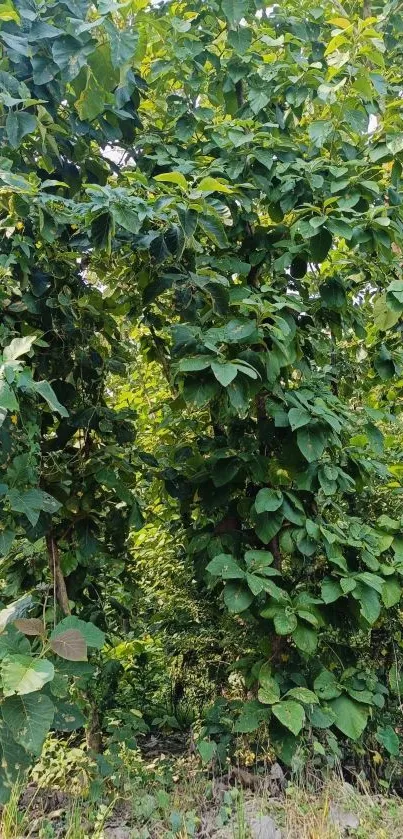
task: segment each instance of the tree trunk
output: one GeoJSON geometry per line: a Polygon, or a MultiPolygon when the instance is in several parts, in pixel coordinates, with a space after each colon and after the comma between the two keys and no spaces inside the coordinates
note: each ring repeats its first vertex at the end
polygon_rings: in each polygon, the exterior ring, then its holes
{"type": "Polygon", "coordinates": [[[48,553],[49,566],[51,573],[54,585],[55,598],[61,609],[64,615],[71,615],[64,576],[60,566],[60,560],[58,547],[54,537],[51,533],[46,536],[46,541],[48,553]]]}

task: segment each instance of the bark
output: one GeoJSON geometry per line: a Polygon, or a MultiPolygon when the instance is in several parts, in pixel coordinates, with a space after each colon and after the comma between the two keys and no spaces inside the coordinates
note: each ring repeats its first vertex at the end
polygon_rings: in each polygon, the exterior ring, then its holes
{"type": "Polygon", "coordinates": [[[53,534],[48,534],[46,538],[49,566],[53,581],[56,599],[64,615],[70,615],[70,610],[65,580],[60,564],[59,549],[53,534]]]}

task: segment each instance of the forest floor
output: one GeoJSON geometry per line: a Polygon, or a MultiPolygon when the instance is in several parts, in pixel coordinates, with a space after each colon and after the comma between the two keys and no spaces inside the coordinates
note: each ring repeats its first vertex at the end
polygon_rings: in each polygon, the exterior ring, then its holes
{"type": "MultiPolygon", "coordinates": [[[[0,826],[0,839],[187,839],[192,836],[201,839],[343,839],[348,836],[360,839],[403,839],[403,800],[393,796],[374,795],[360,782],[354,788],[335,773],[322,783],[313,777],[308,789],[307,784],[286,782],[279,766],[275,764],[261,776],[248,770],[234,769],[225,776],[213,777],[201,767],[194,755],[167,757],[159,754],[151,763],[144,763],[134,782],[132,777],[122,778],[122,789],[106,796],[102,793],[97,797],[38,786],[32,782],[22,796],[16,788],[10,802],[3,810],[0,826]]],[[[77,777],[71,781],[71,787],[77,788],[77,777]]]]}

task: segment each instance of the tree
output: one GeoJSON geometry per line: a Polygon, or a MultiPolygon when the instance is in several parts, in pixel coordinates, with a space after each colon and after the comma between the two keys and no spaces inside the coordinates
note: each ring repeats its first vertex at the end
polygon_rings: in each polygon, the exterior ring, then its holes
{"type": "MultiPolygon", "coordinates": [[[[23,2],[1,6],[3,55],[0,82],[3,119],[1,179],[3,315],[0,339],[3,347],[0,388],[2,462],[0,550],[8,584],[2,594],[14,597],[39,585],[34,602],[28,597],[4,613],[3,628],[33,606],[39,614],[53,601],[45,616],[54,622],[77,605],[81,617],[92,619],[105,628],[104,601],[110,580],[124,574],[129,527],[141,527],[142,517],[133,489],[142,466],[133,451],[134,413],[124,408],[118,411],[107,404],[106,381],[111,372],[124,372],[129,351],[120,346],[120,321],[131,307],[118,285],[110,282],[104,295],[102,265],[94,275],[91,265],[92,252],[112,239],[110,216],[97,201],[97,186],[105,184],[118,167],[102,154],[108,142],[132,143],[138,125],[137,108],[143,83],[128,65],[138,46],[137,34],[121,32],[122,19],[101,9],[95,27],[88,21],[92,6],[86,2],[43,4],[37,8],[23,2]],[[75,226],[75,209],[89,211],[83,234],[75,226]],[[52,583],[44,602],[41,585],[50,579],[52,583]],[[92,210],[83,203],[92,194],[92,210]]],[[[3,798],[28,756],[20,757],[21,745],[31,754],[37,754],[49,727],[82,726],[83,715],[54,708],[67,695],[54,677],[53,653],[73,663],[56,665],[76,677],[93,670],[82,662],[89,646],[102,647],[103,633],[69,617],[47,638],[43,624],[36,618],[23,622],[19,630],[35,637],[32,650],[27,639],[10,629],[2,636],[3,682],[4,696],[1,747],[5,762],[3,798]],[[10,668],[15,677],[17,666],[28,668],[26,680],[5,689],[10,668]],[[43,720],[33,742],[24,741],[22,723],[37,727],[39,715],[43,720]],[[37,653],[50,655],[42,672],[37,653]],[[19,697],[29,692],[29,704],[23,711],[19,697]],[[20,721],[13,749],[8,741],[20,721]]],[[[123,211],[116,193],[116,213],[123,211]]]]}
{"type": "Polygon", "coordinates": [[[250,730],[266,721],[279,754],[289,758],[303,730],[335,728],[354,740],[364,732],[372,707],[382,707],[387,690],[384,672],[363,673],[350,640],[359,629],[367,633],[401,600],[399,519],[368,519],[356,500],[359,493],[391,476],[383,456],[381,427],[398,416],[397,383],[393,405],[386,404],[385,383],[401,375],[400,317],[403,310],[401,182],[402,128],[396,102],[399,92],[399,18],[397,2],[374,10],[302,4],[267,9],[247,0],[171,3],[146,9],[142,1],[118,5],[101,1],[96,9],[85,2],[47,4],[35,13],[22,3],[3,4],[1,36],[6,53],[1,78],[4,125],[2,183],[5,362],[2,395],[5,465],[2,548],[24,588],[43,578],[39,567],[27,578],[20,558],[14,564],[13,538],[45,538],[60,609],[67,613],[72,599],[81,615],[94,616],[92,598],[102,603],[110,576],[124,573],[127,529],[143,525],[139,503],[132,490],[145,462],[132,450],[132,413],[107,405],[107,377],[127,360],[131,344],[121,347],[123,317],[145,328],[143,344],[159,362],[172,390],[171,410],[196,421],[173,453],[170,468],[156,471],[178,502],[197,571],[218,594],[218,602],[248,625],[257,649],[245,681],[258,695],[240,711],[250,730]],[[365,382],[356,361],[365,361],[365,382]]]}

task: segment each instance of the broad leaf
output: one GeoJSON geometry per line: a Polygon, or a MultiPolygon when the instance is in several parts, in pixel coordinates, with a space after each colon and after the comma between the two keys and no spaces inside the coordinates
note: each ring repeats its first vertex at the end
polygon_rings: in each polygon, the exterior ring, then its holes
{"type": "Polygon", "coordinates": [[[366,706],[356,702],[344,695],[330,701],[329,704],[331,709],[335,715],[335,726],[348,737],[353,740],[357,740],[361,735],[367,725],[369,710],[366,706]]]}
{"type": "Polygon", "coordinates": [[[303,707],[298,702],[291,700],[284,700],[280,703],[272,706],[272,712],[277,719],[288,729],[295,735],[298,735],[303,727],[305,720],[305,713],[303,707]]]}
{"type": "Polygon", "coordinates": [[[47,695],[37,692],[22,696],[8,696],[2,704],[2,714],[5,721],[17,743],[24,747],[27,751],[39,756],[41,752],[43,744],[52,724],[55,710],[52,702],[47,695]]]}
{"type": "Polygon", "coordinates": [[[29,656],[21,655],[15,655],[11,656],[7,656],[3,659],[1,667],[1,678],[3,687],[4,695],[9,697],[13,694],[24,695],[40,690],[45,684],[53,679],[54,673],[54,668],[52,663],[45,659],[36,659],[29,656]]]}
{"type": "Polygon", "coordinates": [[[71,661],[83,661],[87,660],[87,645],[84,637],[79,629],[67,629],[59,634],[56,629],[56,635],[52,633],[49,640],[52,651],[64,659],[71,661]]]}
{"type": "Polygon", "coordinates": [[[224,589],[224,601],[228,609],[231,613],[236,614],[246,610],[251,604],[254,598],[251,592],[241,584],[227,583],[224,589]]]}

